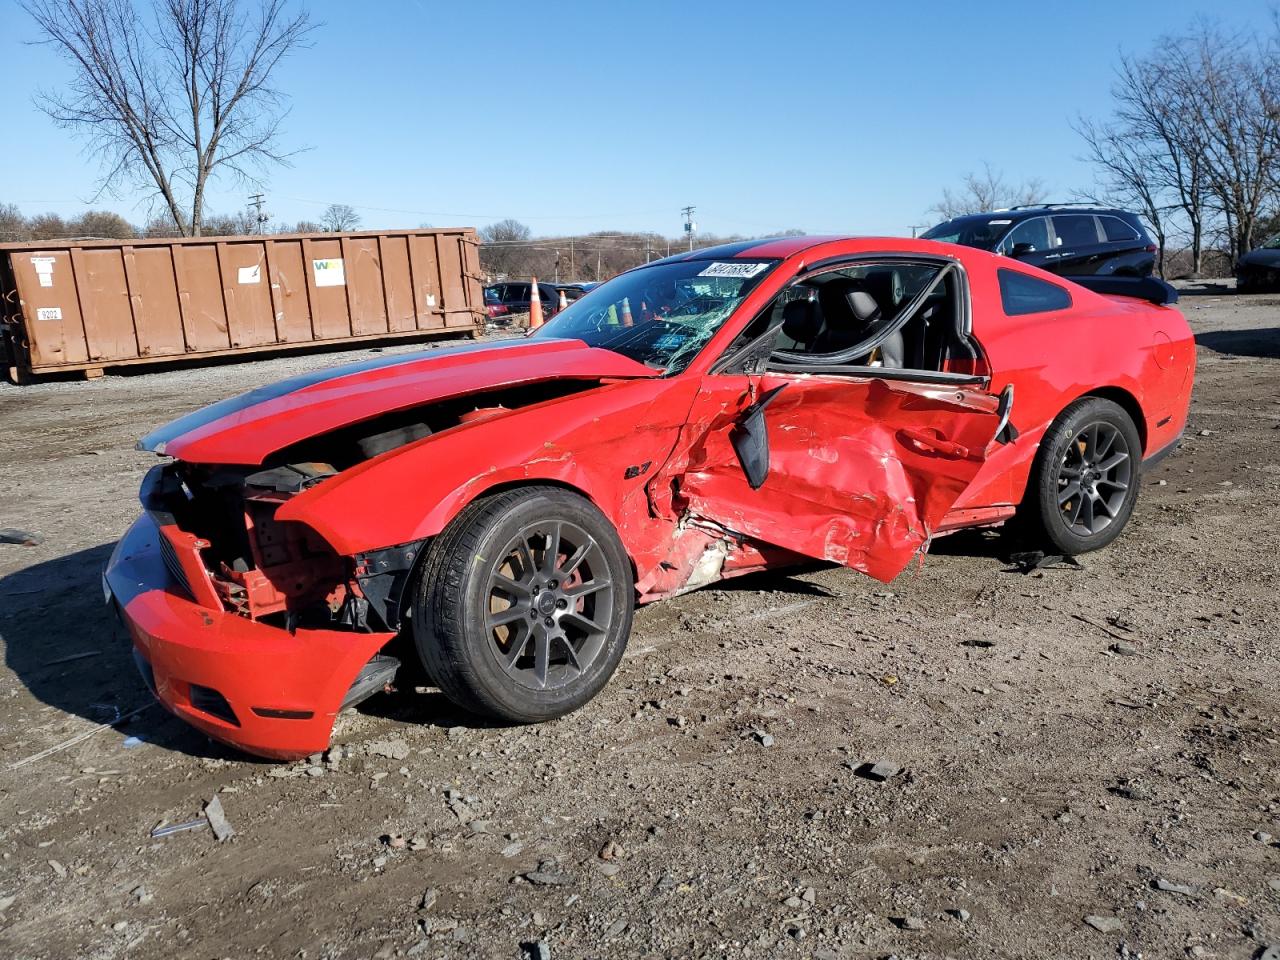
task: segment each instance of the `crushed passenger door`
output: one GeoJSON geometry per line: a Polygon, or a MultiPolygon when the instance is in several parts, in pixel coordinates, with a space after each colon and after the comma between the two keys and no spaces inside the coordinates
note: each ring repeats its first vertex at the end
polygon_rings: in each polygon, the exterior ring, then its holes
{"type": "Polygon", "coordinates": [[[732,532],[797,553],[840,563],[887,582],[904,569],[979,471],[1006,413],[997,398],[974,388],[841,375],[767,374],[760,376],[708,375],[691,411],[682,456],[669,463],[674,485],[673,507],[692,518],[708,520],[732,532]],[[744,456],[744,436],[760,437],[763,428],[764,447],[744,456]]]}

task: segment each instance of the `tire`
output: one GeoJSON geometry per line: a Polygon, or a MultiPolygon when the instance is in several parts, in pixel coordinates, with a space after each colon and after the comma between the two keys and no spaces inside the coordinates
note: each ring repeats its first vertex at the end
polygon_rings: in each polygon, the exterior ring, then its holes
{"type": "Polygon", "coordinates": [[[414,600],[413,632],[415,644],[426,669],[450,700],[472,713],[509,722],[528,723],[548,720],[569,713],[592,699],[611,677],[626,647],[634,608],[634,580],[629,559],[610,521],[589,501],[559,487],[526,487],[480,499],[463,510],[430,547],[414,600]]]}
{"type": "Polygon", "coordinates": [[[1116,403],[1100,397],[1085,397],[1070,404],[1055,420],[1041,440],[1023,507],[1028,531],[1065,555],[1076,555],[1105,547],[1122,532],[1136,504],[1140,481],[1142,448],[1137,428],[1128,413],[1116,403]]]}

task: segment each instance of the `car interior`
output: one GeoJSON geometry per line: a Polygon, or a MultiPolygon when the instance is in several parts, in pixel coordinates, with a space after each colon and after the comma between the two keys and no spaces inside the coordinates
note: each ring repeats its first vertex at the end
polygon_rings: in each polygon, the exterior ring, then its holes
{"type": "Polygon", "coordinates": [[[928,374],[972,374],[977,356],[964,333],[963,277],[951,264],[904,262],[863,263],[825,271],[790,285],[750,326],[739,343],[747,346],[730,354],[764,355],[763,349],[751,350],[751,344],[769,343],[765,368],[778,371],[822,368],[823,372],[916,371],[928,374]]]}

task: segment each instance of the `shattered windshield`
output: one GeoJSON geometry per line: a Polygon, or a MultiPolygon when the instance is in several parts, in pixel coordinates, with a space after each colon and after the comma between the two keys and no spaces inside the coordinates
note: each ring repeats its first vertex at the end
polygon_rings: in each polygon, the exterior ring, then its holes
{"type": "Polygon", "coordinates": [[[556,315],[534,336],[581,340],[594,347],[609,349],[667,373],[679,372],[690,362],[776,264],[777,260],[746,260],[729,259],[716,261],[698,260],[656,264],[627,272],[597,287],[556,315]]]}

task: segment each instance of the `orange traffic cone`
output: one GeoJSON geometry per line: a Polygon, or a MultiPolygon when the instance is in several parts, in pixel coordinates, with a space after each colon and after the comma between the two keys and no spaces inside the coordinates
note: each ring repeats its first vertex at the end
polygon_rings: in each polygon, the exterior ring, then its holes
{"type": "Polygon", "coordinates": [[[543,326],[543,313],[540,298],[537,279],[536,276],[531,279],[529,327],[531,331],[543,326]]]}
{"type": "Polygon", "coordinates": [[[557,309],[557,312],[562,311],[567,308],[568,304],[567,297],[565,291],[561,290],[559,293],[559,297],[557,309]]]}
{"type": "Polygon", "coordinates": [[[634,327],[633,319],[629,302],[629,298],[624,298],[622,302],[622,325],[625,327],[634,327]]]}

